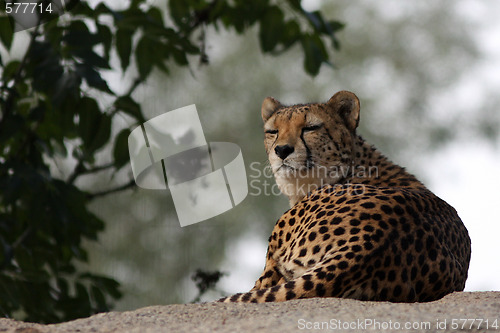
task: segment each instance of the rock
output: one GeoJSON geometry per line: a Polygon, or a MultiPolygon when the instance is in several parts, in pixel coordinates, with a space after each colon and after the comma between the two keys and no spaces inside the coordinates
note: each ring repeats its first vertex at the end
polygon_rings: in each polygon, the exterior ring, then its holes
{"type": "Polygon", "coordinates": [[[132,311],[103,313],[86,318],[53,325],[44,325],[21,322],[9,319],[0,319],[0,332],[4,333],[112,332],[148,333],[159,332],[280,332],[307,331],[359,331],[400,332],[404,331],[419,332],[468,330],[468,331],[500,330],[500,292],[457,292],[435,302],[423,303],[412,303],[366,302],[347,299],[329,298],[320,298],[297,300],[279,303],[249,304],[214,303],[153,306],[132,311]]]}

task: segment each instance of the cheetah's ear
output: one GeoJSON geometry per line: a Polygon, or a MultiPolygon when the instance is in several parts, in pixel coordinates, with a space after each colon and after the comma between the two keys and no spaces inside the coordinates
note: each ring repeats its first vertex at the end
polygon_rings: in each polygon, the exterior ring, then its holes
{"type": "Polygon", "coordinates": [[[334,94],[326,104],[332,108],[336,112],[340,115],[345,122],[348,128],[353,131],[358,127],[360,115],[360,104],[359,100],[355,94],[351,92],[347,91],[341,91],[334,94]]]}
{"type": "Polygon", "coordinates": [[[261,113],[263,121],[266,122],[274,113],[281,105],[281,103],[272,97],[269,97],[265,98],[262,104],[261,113]]]}

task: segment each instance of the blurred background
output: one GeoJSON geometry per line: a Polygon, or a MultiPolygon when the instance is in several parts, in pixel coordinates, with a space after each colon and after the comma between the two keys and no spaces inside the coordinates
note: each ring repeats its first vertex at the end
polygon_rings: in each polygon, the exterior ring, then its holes
{"type": "MultiPolygon", "coordinates": [[[[249,181],[265,173],[249,167],[251,163],[262,170],[266,167],[259,105],[266,96],[272,96],[287,104],[328,100],[338,90],[351,90],[357,94],[362,104],[360,133],[394,161],[406,167],[426,183],[428,187],[455,207],[469,230],[473,245],[472,261],[466,290],[500,290],[500,266],[491,262],[500,245],[495,241],[500,225],[494,208],[500,199],[497,189],[500,185],[500,160],[498,135],[500,128],[500,51],[498,18],[500,7],[486,1],[402,2],[342,1],[338,2],[304,1],[303,6],[311,10],[321,9],[325,16],[337,18],[347,24],[340,34],[341,48],[334,56],[335,68],[323,67],[318,77],[312,78],[302,69],[302,53],[294,49],[276,58],[260,54],[256,31],[249,30],[243,37],[224,32],[208,31],[207,51],[210,55],[210,65],[190,73],[177,73],[167,80],[161,76],[152,78],[137,94],[147,119],[185,105],[196,104],[208,140],[235,142],[243,149],[249,181]]],[[[263,269],[267,240],[276,220],[288,207],[287,198],[264,193],[265,179],[273,186],[272,178],[263,176],[261,181],[255,182],[244,202],[229,212],[196,225],[180,228],[168,192],[157,192],[138,189],[100,199],[91,208],[108,223],[97,244],[91,244],[91,264],[94,269],[112,276],[122,283],[124,296],[117,309],[130,309],[153,304],[184,303],[194,299],[197,291],[190,277],[197,268],[226,272],[217,287],[226,294],[250,290],[263,269]]],[[[221,295],[209,293],[203,300],[211,300],[221,295]]],[[[94,186],[107,182],[109,178],[95,180],[94,186]]]]}
{"type": "MultiPolygon", "coordinates": [[[[309,12],[320,11],[325,18],[338,20],[346,25],[335,34],[341,48],[331,53],[332,66],[322,65],[316,77],[304,71],[304,53],[298,44],[279,54],[264,54],[261,49],[258,27],[250,27],[241,34],[233,30],[206,26],[204,48],[210,60],[208,65],[200,66],[197,58],[190,58],[189,68],[171,67],[167,76],[155,67],[146,80],[136,87],[132,96],[141,108],[146,120],[183,106],[196,104],[207,141],[224,141],[236,143],[241,147],[250,186],[247,198],[231,211],[197,224],[180,228],[169,191],[143,190],[135,187],[119,192],[97,197],[88,203],[89,209],[105,223],[105,229],[98,234],[97,241],[84,240],[83,246],[88,252],[88,263],[78,263],[77,268],[111,277],[120,283],[123,296],[114,303],[117,311],[157,304],[184,303],[195,300],[199,292],[192,278],[197,269],[225,273],[214,289],[204,294],[200,300],[210,301],[227,294],[250,290],[263,269],[268,237],[276,221],[288,207],[287,199],[279,195],[266,164],[259,107],[266,96],[272,96],[286,104],[327,101],[338,90],[352,90],[361,100],[361,121],[359,133],[396,163],[406,167],[439,196],[455,207],[469,231],[472,242],[472,257],[466,291],[500,290],[500,267],[494,257],[500,250],[500,244],[496,239],[500,229],[496,206],[500,201],[500,137],[500,42],[500,3],[482,0],[426,1],[413,2],[392,0],[376,2],[366,0],[336,1],[302,0],[302,7],[309,12]]],[[[133,179],[129,164],[117,171],[112,169],[77,178],[74,185],[85,191],[96,192],[133,179]]],[[[100,72],[112,91],[126,91],[138,70],[133,63],[126,74],[119,70],[119,56],[111,54],[111,68],[100,72]]],[[[73,156],[54,156],[48,163],[54,176],[66,179],[78,163],[73,156]]],[[[29,40],[28,31],[16,33],[9,57],[21,57],[29,40]]],[[[133,119],[124,115],[113,123],[112,136],[116,136],[122,128],[134,127],[133,119]]],[[[113,145],[105,145],[96,155],[96,161],[108,161],[113,149],[113,145]]],[[[167,18],[171,13],[157,1],[149,1],[161,8],[167,18]]],[[[122,4],[117,1],[104,1],[110,7],[119,8],[122,4]]]]}

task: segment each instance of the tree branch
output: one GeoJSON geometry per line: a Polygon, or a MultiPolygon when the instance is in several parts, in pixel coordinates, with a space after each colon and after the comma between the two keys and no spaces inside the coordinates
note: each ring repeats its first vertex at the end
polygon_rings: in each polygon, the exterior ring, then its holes
{"type": "Polygon", "coordinates": [[[143,81],[145,79],[143,79],[139,77],[135,79],[129,89],[123,96],[130,96],[135,90],[143,81]]]}
{"type": "Polygon", "coordinates": [[[69,184],[73,184],[77,177],[78,178],[85,169],[85,168],[83,165],[83,164],[82,160],[78,160],[78,162],[75,168],[72,173],[68,178],[66,182],[69,184]]]}
{"type": "Polygon", "coordinates": [[[79,160],[78,163],[73,172],[67,179],[67,183],[72,184],[73,184],[76,179],[80,176],[87,174],[89,174],[99,172],[114,167],[114,163],[110,162],[112,163],[105,164],[101,166],[97,166],[92,168],[87,169],[83,164],[83,160],[79,160]]]}
{"type": "Polygon", "coordinates": [[[88,200],[92,200],[98,197],[104,196],[110,194],[120,192],[134,187],[135,185],[135,180],[130,180],[129,182],[125,184],[118,187],[94,193],[88,193],[86,196],[88,200]]]}
{"type": "Polygon", "coordinates": [[[191,21],[192,22],[189,27],[190,31],[189,29],[188,35],[189,34],[199,26],[205,23],[210,23],[210,19],[215,20],[217,19],[217,17],[213,18],[210,17],[211,12],[215,7],[219,1],[220,0],[214,0],[205,8],[201,10],[195,11],[191,21]]]}

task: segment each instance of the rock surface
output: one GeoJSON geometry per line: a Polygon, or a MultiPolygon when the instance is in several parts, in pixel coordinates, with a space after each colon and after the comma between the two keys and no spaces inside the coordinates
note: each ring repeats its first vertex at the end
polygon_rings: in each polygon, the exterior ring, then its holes
{"type": "Polygon", "coordinates": [[[255,332],[334,331],[415,332],[456,331],[500,331],[500,292],[463,292],[449,295],[438,301],[426,303],[415,303],[411,304],[380,302],[365,302],[347,299],[325,298],[306,299],[279,303],[255,304],[237,304],[217,303],[153,306],[132,311],[103,313],[91,317],[54,325],[43,325],[20,322],[9,319],[0,319],[0,333],[89,332],[135,332],[139,333],[166,332],[255,332]]]}

